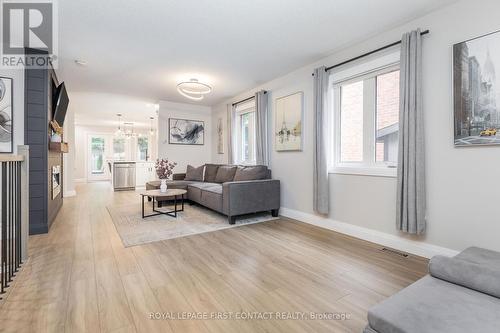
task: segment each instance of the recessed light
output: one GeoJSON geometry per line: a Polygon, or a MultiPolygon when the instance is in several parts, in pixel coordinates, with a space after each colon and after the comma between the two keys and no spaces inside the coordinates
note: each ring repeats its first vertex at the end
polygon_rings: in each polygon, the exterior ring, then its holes
{"type": "Polygon", "coordinates": [[[86,66],[88,65],[87,61],[81,60],[77,60],[79,59],[75,60],[75,63],[80,66],[86,66]]]}

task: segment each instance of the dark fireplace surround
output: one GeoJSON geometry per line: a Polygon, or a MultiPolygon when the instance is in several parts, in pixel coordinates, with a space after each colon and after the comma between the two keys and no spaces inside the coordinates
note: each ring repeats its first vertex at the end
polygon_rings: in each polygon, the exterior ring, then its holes
{"type": "MultiPolygon", "coordinates": [[[[25,144],[30,146],[29,167],[29,191],[30,195],[29,202],[29,234],[36,234],[47,233],[52,223],[56,217],[63,203],[63,175],[64,169],[62,152],[50,149],[50,137],[52,133],[50,125],[53,115],[53,93],[59,84],[57,76],[53,68],[39,69],[25,68],[25,144]]],[[[32,49],[25,49],[26,54],[44,54],[44,52],[32,49]]]]}

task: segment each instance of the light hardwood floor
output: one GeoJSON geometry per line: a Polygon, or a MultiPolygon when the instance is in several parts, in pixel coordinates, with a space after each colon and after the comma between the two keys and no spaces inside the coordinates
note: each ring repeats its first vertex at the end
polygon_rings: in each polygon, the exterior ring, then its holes
{"type": "Polygon", "coordinates": [[[383,252],[379,246],[291,220],[285,219],[133,247],[124,248],[105,207],[116,203],[139,202],[139,196],[133,192],[113,193],[108,184],[94,183],[77,186],[78,197],[66,198],[62,209],[48,234],[29,237],[30,257],[6,298],[0,304],[0,332],[298,332],[361,332],[366,323],[366,313],[368,308],[425,275],[427,260],[415,257],[404,258],[383,252]],[[210,313],[241,312],[282,312],[347,313],[351,318],[345,320],[150,320],[150,312],[210,313]]]}

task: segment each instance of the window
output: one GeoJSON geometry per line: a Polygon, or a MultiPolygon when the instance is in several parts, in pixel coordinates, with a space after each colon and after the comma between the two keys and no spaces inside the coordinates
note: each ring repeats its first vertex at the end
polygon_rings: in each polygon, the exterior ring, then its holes
{"type": "Polygon", "coordinates": [[[116,160],[125,160],[125,139],[123,138],[113,138],[113,159],[116,160]]]}
{"type": "Polygon", "coordinates": [[[363,114],[364,110],[363,105],[363,97],[364,85],[362,80],[354,83],[344,85],[340,87],[341,91],[341,128],[340,149],[341,155],[340,162],[363,162],[363,114]]]}
{"type": "Polygon", "coordinates": [[[398,70],[377,76],[376,80],[377,94],[376,119],[376,162],[397,163],[398,149],[399,103],[399,78],[400,72],[398,70]]]}
{"type": "Polygon", "coordinates": [[[391,65],[379,66],[374,69],[367,70],[366,65],[361,73],[355,74],[350,70],[350,76],[333,83],[334,135],[333,139],[334,143],[333,166],[332,172],[337,173],[357,174],[387,176],[396,176],[396,168],[398,152],[399,100],[399,65],[393,63],[391,65]]]}
{"type": "Polygon", "coordinates": [[[91,137],[91,174],[104,174],[104,153],[105,145],[104,138],[100,137],[91,137]]]}
{"type": "Polygon", "coordinates": [[[148,157],[148,138],[143,136],[137,138],[137,159],[140,161],[147,161],[148,157]]]}
{"type": "Polygon", "coordinates": [[[256,164],[255,145],[255,103],[253,99],[251,102],[244,103],[237,105],[235,114],[236,122],[236,149],[237,163],[244,164],[256,164]]]}

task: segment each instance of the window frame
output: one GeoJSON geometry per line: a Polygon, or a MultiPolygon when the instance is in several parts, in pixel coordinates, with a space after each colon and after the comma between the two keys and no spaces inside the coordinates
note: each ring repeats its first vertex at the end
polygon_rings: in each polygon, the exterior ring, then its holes
{"type": "Polygon", "coordinates": [[[244,103],[238,104],[235,109],[235,132],[236,138],[235,142],[236,148],[236,163],[243,165],[256,165],[256,150],[255,152],[256,144],[255,112],[256,112],[255,100],[254,100],[244,103]],[[248,161],[242,159],[243,155],[242,120],[242,116],[250,113],[254,113],[253,135],[248,135],[251,139],[253,136],[253,147],[252,151],[253,159],[248,161]]]}
{"type": "Polygon", "coordinates": [[[135,145],[136,155],[136,160],[140,162],[147,162],[150,154],[150,139],[148,136],[142,135],[143,136],[138,136],[136,139],[135,145]],[[139,140],[140,140],[143,139],[147,140],[146,150],[146,154],[145,159],[141,159],[140,156],[141,152],[140,149],[139,140]]]}
{"type": "Polygon", "coordinates": [[[112,154],[113,160],[119,161],[123,161],[127,159],[127,142],[126,138],[121,138],[113,137],[112,140],[112,154]],[[116,141],[121,140],[119,141],[123,140],[123,149],[124,147],[123,153],[116,153],[115,148],[115,139],[116,141]],[[116,154],[120,154],[119,155],[123,154],[123,158],[116,158],[116,154]]]}
{"type": "Polygon", "coordinates": [[[106,145],[105,138],[101,136],[90,136],[90,150],[91,158],[92,162],[90,168],[90,173],[93,175],[97,175],[97,176],[106,174],[105,173],[105,162],[106,158],[105,155],[106,145]],[[100,141],[99,145],[100,149],[102,144],[102,151],[100,151],[100,156],[102,160],[101,163],[102,163],[101,168],[100,170],[94,170],[94,156],[97,156],[93,154],[94,148],[94,139],[96,139],[100,140],[100,141]]]}
{"type": "Polygon", "coordinates": [[[391,162],[376,162],[376,144],[377,90],[377,76],[387,74],[400,69],[400,65],[399,61],[392,61],[392,62],[342,78],[333,82],[330,87],[332,102],[333,115],[332,124],[333,134],[331,140],[333,140],[333,152],[332,156],[330,173],[339,174],[392,177],[397,177],[397,163],[391,162]],[[364,81],[363,92],[363,162],[341,162],[341,86],[360,81],[364,81]]]}

